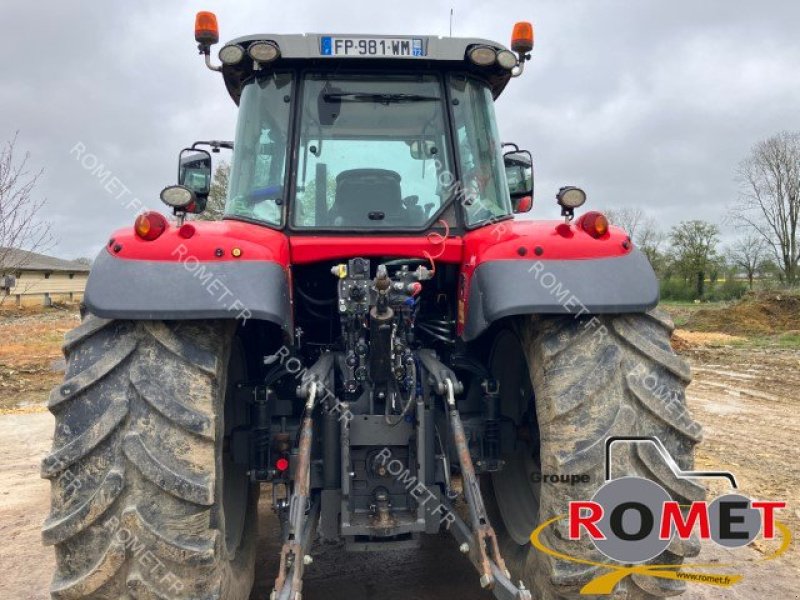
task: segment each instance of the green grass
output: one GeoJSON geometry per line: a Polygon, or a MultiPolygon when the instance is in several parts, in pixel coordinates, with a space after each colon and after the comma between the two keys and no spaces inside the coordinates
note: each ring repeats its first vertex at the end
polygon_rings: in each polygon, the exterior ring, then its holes
{"type": "Polygon", "coordinates": [[[728,345],[744,348],[754,348],[765,349],[767,348],[793,350],[800,350],[800,334],[791,333],[779,334],[781,335],[767,336],[762,335],[745,337],[741,340],[733,341],[728,345]]]}
{"type": "Polygon", "coordinates": [[[800,334],[794,333],[787,333],[779,336],[777,342],[780,347],[785,348],[800,349],[800,334]]]}
{"type": "Polygon", "coordinates": [[[689,320],[696,311],[704,309],[723,309],[731,304],[727,302],[708,302],[696,303],[692,301],[684,301],[666,300],[659,303],[659,308],[666,311],[672,319],[676,327],[683,327],[689,320]]]}
{"type": "Polygon", "coordinates": [[[698,307],[702,306],[702,303],[696,303],[692,301],[666,300],[660,302],[659,306],[667,308],[683,308],[698,307]]]}
{"type": "Polygon", "coordinates": [[[751,338],[755,345],[762,347],[775,347],[787,349],[800,349],[800,334],[787,333],[775,336],[763,336],[755,338],[751,338]]]}

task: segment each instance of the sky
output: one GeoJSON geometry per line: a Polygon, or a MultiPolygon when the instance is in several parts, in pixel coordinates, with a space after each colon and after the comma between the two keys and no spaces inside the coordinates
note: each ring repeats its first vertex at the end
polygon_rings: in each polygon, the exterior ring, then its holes
{"type": "Polygon", "coordinates": [[[641,207],[666,230],[684,219],[702,219],[720,223],[726,240],[737,234],[725,220],[727,209],[737,199],[736,167],[755,143],[781,130],[800,130],[800,2],[769,0],[545,0],[510,3],[457,0],[408,0],[381,4],[374,0],[266,2],[206,0],[117,2],[87,1],[36,3],[2,0],[4,29],[0,46],[4,58],[0,80],[0,142],[18,133],[17,150],[30,153],[30,166],[45,171],[35,193],[44,199],[57,241],[49,253],[66,258],[95,256],[113,229],[132,225],[136,213],[131,200],[160,210],[159,191],[175,181],[178,150],[198,139],[233,139],[237,111],[218,75],[206,69],[193,41],[194,12],[207,9],[217,13],[222,41],[253,33],[299,33],[304,32],[448,35],[450,8],[455,10],[454,36],[489,38],[508,44],[514,21],[533,21],[537,43],[523,76],[513,80],[496,105],[501,137],[532,151],[536,172],[535,218],[557,218],[555,192],[563,185],[580,185],[588,194],[587,208],[641,207]],[[96,164],[116,177],[122,187],[109,188],[85,166],[96,164]],[[77,156],[96,157],[81,164],[77,156]]]}

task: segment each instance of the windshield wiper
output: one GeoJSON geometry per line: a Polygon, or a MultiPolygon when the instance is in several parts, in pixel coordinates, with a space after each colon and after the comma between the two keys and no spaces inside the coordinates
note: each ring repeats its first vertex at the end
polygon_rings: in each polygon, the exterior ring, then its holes
{"type": "Polygon", "coordinates": [[[358,102],[375,102],[387,104],[391,103],[412,102],[439,101],[441,97],[415,94],[401,93],[381,93],[359,92],[332,92],[324,94],[325,101],[348,100],[358,102]]]}

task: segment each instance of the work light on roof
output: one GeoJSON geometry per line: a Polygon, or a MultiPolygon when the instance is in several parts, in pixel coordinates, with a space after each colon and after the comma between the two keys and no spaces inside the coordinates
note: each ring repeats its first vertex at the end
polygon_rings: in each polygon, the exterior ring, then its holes
{"type": "Polygon", "coordinates": [[[243,60],[245,53],[244,48],[235,44],[230,44],[225,46],[220,50],[218,55],[221,62],[226,65],[235,65],[243,60]]]}
{"type": "Polygon", "coordinates": [[[495,49],[489,46],[477,46],[468,51],[468,55],[471,61],[478,66],[487,67],[497,63],[497,53],[495,49]]]}
{"type": "Polygon", "coordinates": [[[508,70],[510,70],[517,66],[518,62],[517,57],[514,53],[508,50],[503,50],[497,53],[497,61],[500,66],[508,70]]]}
{"type": "Polygon", "coordinates": [[[251,58],[257,62],[262,63],[270,63],[279,57],[280,51],[277,45],[271,42],[261,41],[250,45],[248,49],[248,53],[251,58]]]}

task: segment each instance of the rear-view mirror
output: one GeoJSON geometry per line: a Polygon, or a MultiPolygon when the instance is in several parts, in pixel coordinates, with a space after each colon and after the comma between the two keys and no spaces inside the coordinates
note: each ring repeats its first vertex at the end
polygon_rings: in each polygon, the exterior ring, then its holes
{"type": "Polygon", "coordinates": [[[524,150],[515,150],[504,154],[504,162],[509,191],[515,212],[526,212],[531,209],[534,187],[534,176],[531,152],[524,150]]]}
{"type": "Polygon", "coordinates": [[[415,160],[425,160],[430,159],[437,154],[437,149],[433,140],[416,140],[409,143],[411,157],[415,160]]]}
{"type": "Polygon", "coordinates": [[[205,197],[209,194],[212,178],[212,161],[210,153],[204,150],[192,149],[187,148],[181,151],[179,161],[178,184],[184,186],[192,191],[199,197],[205,197]]]}

